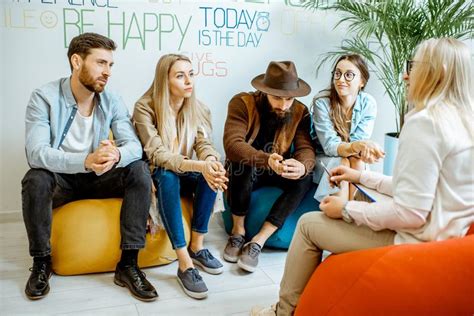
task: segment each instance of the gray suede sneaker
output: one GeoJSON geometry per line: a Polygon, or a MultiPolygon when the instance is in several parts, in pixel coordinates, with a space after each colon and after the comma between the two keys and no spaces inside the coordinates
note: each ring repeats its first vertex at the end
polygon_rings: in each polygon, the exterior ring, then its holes
{"type": "Polygon", "coordinates": [[[254,242],[250,242],[245,244],[242,250],[242,253],[237,263],[240,268],[249,272],[254,272],[258,264],[258,257],[261,252],[261,246],[258,244],[254,242]]]}
{"type": "Polygon", "coordinates": [[[216,258],[212,255],[208,249],[204,249],[200,250],[195,253],[188,247],[188,252],[194,264],[200,267],[206,272],[212,274],[221,274],[223,271],[223,266],[221,262],[216,258]]]}
{"type": "Polygon", "coordinates": [[[202,299],[207,297],[208,289],[202,278],[199,274],[198,270],[194,268],[189,268],[182,273],[179,268],[177,274],[179,283],[182,287],[185,293],[189,296],[196,299],[202,299]]]}
{"type": "Polygon", "coordinates": [[[225,260],[232,263],[236,263],[238,260],[245,242],[245,237],[241,235],[236,234],[229,236],[228,242],[225,248],[223,256],[225,260]]]}

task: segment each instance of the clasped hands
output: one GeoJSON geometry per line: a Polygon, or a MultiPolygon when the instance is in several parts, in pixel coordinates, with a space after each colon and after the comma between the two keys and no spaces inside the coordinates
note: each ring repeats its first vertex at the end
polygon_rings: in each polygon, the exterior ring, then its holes
{"type": "Polygon", "coordinates": [[[120,152],[116,146],[114,140],[102,140],[100,143],[98,148],[87,156],[84,163],[86,170],[90,170],[95,171],[96,175],[100,175],[105,173],[111,169],[114,165],[120,161],[120,152]]]}
{"type": "Polygon", "coordinates": [[[351,148],[362,161],[370,164],[376,162],[381,158],[385,157],[385,152],[379,147],[377,143],[366,140],[361,141],[356,141],[351,144],[351,148]]]}
{"type": "Polygon", "coordinates": [[[294,180],[301,178],[306,172],[305,166],[297,160],[292,158],[290,159],[285,159],[280,155],[276,153],[272,153],[268,159],[268,164],[271,169],[277,174],[284,178],[294,180]]]}
{"type": "Polygon", "coordinates": [[[219,190],[224,191],[227,189],[227,182],[230,180],[226,176],[226,172],[221,162],[217,161],[215,157],[209,155],[204,162],[201,172],[209,186],[215,192],[219,190]]]}

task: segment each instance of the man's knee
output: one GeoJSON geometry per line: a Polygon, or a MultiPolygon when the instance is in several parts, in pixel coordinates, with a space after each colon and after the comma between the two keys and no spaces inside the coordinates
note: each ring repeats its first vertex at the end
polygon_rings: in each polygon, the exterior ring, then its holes
{"type": "Polygon", "coordinates": [[[308,174],[302,178],[295,180],[284,179],[279,183],[280,188],[292,195],[296,194],[300,195],[300,192],[304,194],[300,197],[303,198],[306,193],[311,187],[313,182],[312,179],[312,174],[308,174]]]}
{"type": "Polygon", "coordinates": [[[243,178],[241,177],[247,178],[251,177],[254,171],[254,167],[245,164],[241,162],[230,162],[227,169],[230,177],[233,178],[243,178]]]}
{"type": "Polygon", "coordinates": [[[253,185],[253,178],[254,168],[250,166],[246,166],[242,164],[238,163],[231,163],[231,165],[228,169],[229,179],[229,192],[238,192],[239,195],[244,194],[251,194],[252,189],[253,185]]]}
{"type": "Polygon", "coordinates": [[[302,178],[298,180],[297,181],[297,185],[302,189],[308,189],[311,187],[312,183],[312,174],[307,174],[309,175],[306,175],[302,178]]]}
{"type": "Polygon", "coordinates": [[[147,189],[151,190],[151,178],[149,169],[148,164],[141,160],[139,160],[129,164],[129,165],[125,167],[128,171],[127,177],[134,183],[137,183],[145,189],[147,189]]]}
{"type": "Polygon", "coordinates": [[[22,181],[22,190],[29,189],[35,189],[33,190],[44,189],[51,190],[55,183],[55,178],[53,173],[45,169],[30,169],[25,175],[22,181]]]}

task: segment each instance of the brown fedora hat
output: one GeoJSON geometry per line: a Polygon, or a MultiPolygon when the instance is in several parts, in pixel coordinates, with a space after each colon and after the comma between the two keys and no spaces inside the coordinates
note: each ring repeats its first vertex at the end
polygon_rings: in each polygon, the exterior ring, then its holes
{"type": "Polygon", "coordinates": [[[270,95],[285,97],[299,97],[308,95],[311,91],[310,86],[304,81],[298,78],[296,68],[293,62],[289,61],[279,61],[281,62],[271,61],[268,66],[266,72],[254,78],[251,83],[254,88],[270,95]]]}

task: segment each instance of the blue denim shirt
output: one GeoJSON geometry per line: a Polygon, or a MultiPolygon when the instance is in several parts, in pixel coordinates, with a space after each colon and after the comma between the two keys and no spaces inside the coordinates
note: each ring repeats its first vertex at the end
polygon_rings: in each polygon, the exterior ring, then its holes
{"type": "MultiPolygon", "coordinates": [[[[316,143],[316,151],[322,151],[325,155],[334,157],[338,156],[337,149],[342,140],[338,135],[330,118],[330,110],[329,99],[326,94],[320,93],[314,97],[312,107],[313,130],[311,134],[316,143]]],[[[370,95],[361,91],[358,95],[353,110],[349,140],[351,142],[370,139],[373,129],[377,112],[377,107],[375,99],[370,95]]]]}
{"type": "MultiPolygon", "coordinates": [[[[40,168],[59,173],[86,173],[84,163],[88,153],[73,153],[65,152],[59,149],[69,129],[77,111],[77,104],[71,90],[70,78],[63,78],[51,82],[33,91],[26,110],[25,126],[26,124],[25,140],[27,160],[31,168],[40,168]]],[[[131,123],[128,111],[121,98],[114,94],[105,91],[96,95],[96,108],[93,120],[94,135],[93,142],[93,151],[97,148],[101,140],[107,140],[111,129],[121,157],[116,167],[123,167],[142,158],[142,148],[131,123]]]]}

